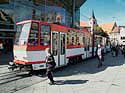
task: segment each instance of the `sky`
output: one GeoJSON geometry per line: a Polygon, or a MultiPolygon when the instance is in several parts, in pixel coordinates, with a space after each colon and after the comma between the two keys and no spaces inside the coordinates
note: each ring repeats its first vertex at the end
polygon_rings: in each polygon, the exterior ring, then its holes
{"type": "Polygon", "coordinates": [[[89,19],[92,15],[92,9],[94,12],[95,16],[97,20],[97,23],[100,24],[104,24],[109,23],[115,21],[117,24],[118,25],[122,26],[125,25],[125,0],[88,0],[81,6],[80,11],[80,20],[85,22],[89,22],[89,19]]]}

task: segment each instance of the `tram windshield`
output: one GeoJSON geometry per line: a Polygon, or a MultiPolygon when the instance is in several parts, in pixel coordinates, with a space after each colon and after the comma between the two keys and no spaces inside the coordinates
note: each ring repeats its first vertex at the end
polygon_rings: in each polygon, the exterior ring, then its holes
{"type": "Polygon", "coordinates": [[[31,23],[25,23],[27,24],[17,25],[17,30],[16,34],[15,43],[17,45],[26,45],[28,41],[29,32],[30,32],[31,23]]]}

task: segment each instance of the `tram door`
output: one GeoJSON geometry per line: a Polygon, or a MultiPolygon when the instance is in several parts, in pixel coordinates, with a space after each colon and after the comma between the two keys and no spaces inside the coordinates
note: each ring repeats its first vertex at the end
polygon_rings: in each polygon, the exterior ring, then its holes
{"type": "Polygon", "coordinates": [[[61,32],[52,32],[52,39],[51,44],[52,42],[51,46],[52,44],[52,52],[54,56],[57,66],[59,66],[64,65],[66,61],[64,60],[66,60],[65,56],[66,58],[66,34],[61,32]]]}

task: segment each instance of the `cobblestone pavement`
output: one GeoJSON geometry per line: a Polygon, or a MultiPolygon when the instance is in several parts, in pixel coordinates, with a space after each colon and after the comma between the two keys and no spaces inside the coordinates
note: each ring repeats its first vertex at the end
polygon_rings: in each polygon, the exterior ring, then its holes
{"type": "Polygon", "coordinates": [[[81,63],[76,64],[66,67],[58,69],[54,72],[54,78],[57,84],[55,85],[50,85],[48,84],[49,82],[46,77],[41,75],[41,74],[30,76],[26,75],[28,74],[17,75],[14,73],[1,74],[0,77],[0,93],[124,93],[125,89],[125,64],[124,66],[125,60],[122,55],[118,55],[118,57],[112,57],[110,53],[109,53],[105,55],[105,59],[103,63],[104,65],[103,67],[99,68],[97,68],[97,66],[98,60],[95,58],[84,61],[81,63]]]}
{"type": "Polygon", "coordinates": [[[48,80],[38,83],[26,88],[19,91],[16,91],[16,93],[124,93],[125,91],[125,64],[124,66],[125,60],[122,55],[120,55],[117,57],[112,57],[110,53],[108,54],[106,54],[104,64],[103,62],[104,66],[100,68],[97,68],[97,59],[93,58],[78,64],[69,66],[69,67],[59,69],[59,70],[54,73],[54,79],[56,80],[57,84],[55,85],[49,85],[48,82],[49,82],[48,80]]]}

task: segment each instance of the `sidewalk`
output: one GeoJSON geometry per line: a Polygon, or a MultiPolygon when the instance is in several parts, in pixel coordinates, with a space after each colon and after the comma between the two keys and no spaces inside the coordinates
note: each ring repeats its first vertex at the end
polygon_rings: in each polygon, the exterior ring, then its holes
{"type": "Polygon", "coordinates": [[[58,71],[54,74],[54,78],[57,83],[56,85],[49,85],[48,83],[49,81],[47,80],[23,89],[15,92],[16,93],[124,93],[125,91],[125,67],[124,62],[125,64],[125,59],[123,59],[122,55],[120,55],[117,57],[113,57],[109,54],[107,54],[105,58],[104,64],[106,65],[101,68],[97,68],[97,59],[91,59],[84,62],[89,62],[87,63],[83,63],[77,64],[68,68],[68,67],[61,70],[62,71],[58,71]],[[76,68],[73,68],[74,67],[76,68]]]}
{"type": "Polygon", "coordinates": [[[10,53],[4,54],[0,54],[0,74],[4,73],[9,72],[8,67],[7,69],[8,63],[8,62],[12,61],[12,58],[13,54],[9,52],[10,53]]]}

